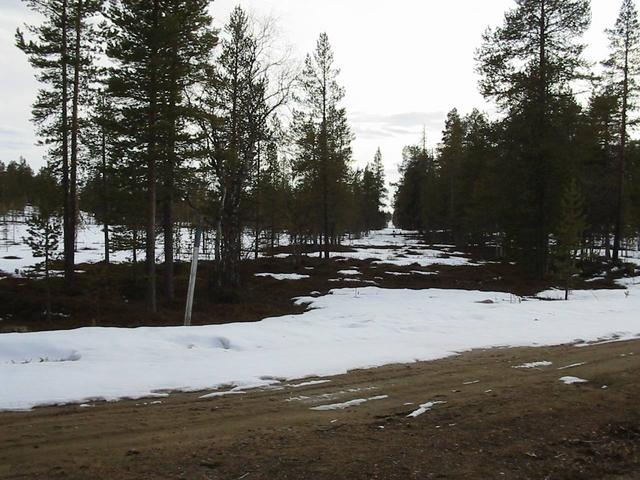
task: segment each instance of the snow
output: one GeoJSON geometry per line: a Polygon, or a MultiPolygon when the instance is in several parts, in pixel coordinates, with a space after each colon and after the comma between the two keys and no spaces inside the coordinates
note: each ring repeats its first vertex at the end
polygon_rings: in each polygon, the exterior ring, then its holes
{"type": "Polygon", "coordinates": [[[438,273],[439,272],[432,271],[428,271],[428,272],[416,270],[412,270],[411,273],[414,274],[428,276],[437,275],[438,273]]]}
{"type": "Polygon", "coordinates": [[[288,385],[289,387],[294,388],[300,388],[309,386],[313,386],[328,383],[332,381],[330,380],[317,380],[313,381],[308,381],[297,384],[288,385]]]}
{"type": "MultiPolygon", "coordinates": [[[[344,245],[354,248],[354,252],[343,252],[332,254],[337,259],[357,259],[361,260],[372,259],[378,264],[384,264],[400,266],[418,265],[424,267],[435,265],[479,265],[467,259],[463,253],[446,251],[430,247],[422,242],[415,232],[410,232],[397,229],[385,229],[356,240],[345,240],[344,245]]],[[[24,216],[19,216],[18,221],[0,224],[0,271],[23,276],[25,271],[42,260],[32,256],[31,249],[22,241],[27,235],[24,216]]],[[[104,260],[104,238],[102,226],[93,224],[89,214],[82,214],[88,220],[79,229],[77,234],[76,263],[96,263],[104,260]]],[[[177,234],[183,239],[182,248],[175,252],[176,259],[186,261],[190,260],[192,229],[182,227],[177,234]]],[[[110,253],[110,260],[115,263],[131,261],[131,251],[119,251],[110,253]]],[[[248,230],[243,236],[242,242],[244,250],[252,250],[254,237],[248,230]]],[[[161,262],[163,257],[163,247],[162,240],[158,239],[156,249],[156,256],[161,262]]],[[[144,248],[137,251],[140,262],[145,259],[144,248]]],[[[271,256],[273,258],[288,258],[291,254],[282,253],[271,256]]],[[[202,258],[208,258],[205,254],[201,253],[202,258]]],[[[287,241],[279,242],[284,246],[287,241]]]]}
{"type": "Polygon", "coordinates": [[[367,402],[372,401],[382,400],[388,398],[388,395],[382,395],[363,399],[356,399],[341,403],[322,405],[310,408],[311,410],[322,411],[342,410],[351,407],[360,405],[367,402]]]}
{"type": "Polygon", "coordinates": [[[406,250],[395,248],[386,248],[382,246],[377,247],[357,248],[351,252],[341,252],[335,255],[335,258],[339,258],[363,260],[373,260],[373,265],[393,265],[402,267],[416,265],[423,267],[428,267],[434,265],[461,266],[464,265],[479,265],[462,256],[450,256],[439,250],[427,249],[422,249],[418,250],[410,249],[412,253],[406,250]]]}
{"type": "MultiPolygon", "coordinates": [[[[43,258],[34,258],[30,248],[22,239],[27,236],[27,225],[23,223],[10,223],[0,225],[5,230],[0,233],[0,270],[18,276],[24,275],[24,271],[41,262],[43,258]]],[[[76,264],[100,262],[104,260],[104,235],[102,225],[87,224],[78,229],[77,235],[75,260],[76,264]]],[[[131,261],[132,252],[130,250],[110,252],[110,262],[117,263],[131,261]]],[[[188,248],[183,248],[181,252],[176,251],[176,258],[180,260],[188,260],[191,255],[191,249],[189,244],[188,248]]],[[[190,229],[182,228],[179,233],[187,244],[191,234],[190,229]]],[[[157,243],[156,258],[163,258],[163,246],[160,239],[157,243]]],[[[138,260],[144,260],[145,256],[144,248],[137,251],[138,260]]],[[[61,253],[61,244],[57,253],[61,253]]]]}
{"type": "Polygon", "coordinates": [[[387,228],[382,230],[369,232],[371,233],[364,237],[357,239],[348,239],[343,242],[344,245],[356,247],[367,247],[383,245],[403,246],[408,245],[419,245],[421,242],[416,232],[392,228],[387,228]]]}
{"type": "Polygon", "coordinates": [[[238,388],[235,388],[228,391],[216,392],[214,392],[200,396],[199,398],[202,399],[206,399],[213,398],[230,395],[236,395],[243,394],[247,393],[243,390],[238,388]]]}
{"type": "MultiPolygon", "coordinates": [[[[465,258],[465,253],[444,251],[438,246],[431,247],[425,244],[416,233],[397,229],[388,228],[383,230],[371,232],[368,236],[343,242],[344,246],[349,246],[355,251],[349,252],[342,252],[335,254],[335,258],[366,260],[370,259],[374,260],[373,264],[379,264],[401,266],[408,266],[416,264],[422,267],[426,267],[434,265],[447,265],[451,266],[470,265],[479,265],[465,258]]],[[[445,249],[450,246],[441,246],[445,249]]]]}
{"type": "Polygon", "coordinates": [[[561,367],[558,368],[558,370],[562,370],[574,368],[585,365],[588,362],[579,362],[581,363],[576,363],[561,367]]]}
{"type": "Polygon", "coordinates": [[[509,293],[433,289],[421,290],[396,290],[373,287],[336,289],[324,296],[298,298],[297,303],[310,305],[311,309],[303,314],[266,319],[260,322],[188,327],[148,327],[133,329],[105,328],[86,328],[68,331],[0,334],[0,409],[28,409],[34,406],[89,401],[96,399],[142,398],[159,392],[207,390],[230,385],[243,390],[271,385],[285,379],[332,376],[353,369],[442,358],[473,349],[507,346],[541,346],[577,342],[632,339],[640,336],[640,286],[629,286],[631,295],[626,297],[623,290],[576,291],[569,301],[550,302],[533,299],[519,303],[511,302],[509,293]],[[494,304],[478,304],[488,297],[496,299],[494,304]]]}
{"type": "Polygon", "coordinates": [[[347,270],[341,270],[337,272],[338,275],[345,276],[358,276],[362,273],[355,269],[349,269],[347,270]]]}
{"type": "Polygon", "coordinates": [[[311,277],[308,275],[298,274],[290,273],[292,274],[272,273],[258,273],[254,275],[257,277],[269,277],[273,278],[277,280],[298,280],[307,279],[311,277]]]}
{"type": "Polygon", "coordinates": [[[520,365],[514,366],[511,368],[520,369],[532,369],[536,368],[549,366],[553,365],[553,363],[549,361],[536,361],[538,362],[533,362],[527,363],[520,365]]]}
{"type": "Polygon", "coordinates": [[[566,377],[562,377],[558,380],[560,381],[567,385],[578,384],[583,383],[587,383],[588,381],[577,377],[569,376],[564,376],[566,377]]]}
{"type": "MultiPolygon", "coordinates": [[[[23,277],[24,272],[43,260],[33,257],[30,247],[22,240],[28,236],[26,221],[32,210],[30,206],[23,212],[14,212],[0,221],[0,271],[23,277]]],[[[91,215],[83,212],[80,216],[82,220],[77,232],[76,249],[76,264],[100,262],[104,260],[104,239],[103,226],[95,224],[91,215]]],[[[187,261],[191,259],[193,228],[178,228],[176,234],[182,241],[176,244],[175,259],[182,261],[187,261]]],[[[119,263],[131,261],[132,251],[126,251],[110,252],[110,262],[119,263]]],[[[253,251],[254,234],[248,229],[242,236],[243,251],[253,251]]],[[[164,249],[162,238],[158,237],[156,244],[156,256],[161,262],[164,256],[164,249]]],[[[213,253],[211,247],[205,253],[205,242],[202,243],[201,259],[212,258],[213,253]]],[[[138,261],[145,260],[144,248],[137,251],[138,261]]],[[[277,243],[281,245],[287,245],[286,235],[277,243]]],[[[290,254],[281,254],[274,257],[285,258],[290,254]]],[[[63,246],[59,245],[59,254],[63,246]]],[[[210,247],[212,242],[206,244],[210,247]]]]}
{"type": "Polygon", "coordinates": [[[447,402],[443,401],[431,401],[420,405],[418,409],[415,410],[406,417],[408,418],[415,418],[429,411],[436,405],[440,404],[444,404],[447,402]]]}

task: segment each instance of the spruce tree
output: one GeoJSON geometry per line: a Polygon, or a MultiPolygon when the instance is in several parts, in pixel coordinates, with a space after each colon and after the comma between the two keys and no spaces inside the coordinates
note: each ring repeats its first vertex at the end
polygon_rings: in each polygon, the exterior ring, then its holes
{"type": "Polygon", "coordinates": [[[46,296],[46,317],[50,322],[52,311],[52,302],[50,278],[51,264],[57,252],[61,230],[58,214],[58,207],[54,197],[59,196],[59,188],[55,179],[47,169],[42,169],[35,180],[34,191],[34,208],[32,214],[27,222],[27,236],[23,240],[31,249],[34,258],[42,258],[43,260],[35,265],[32,270],[35,275],[44,275],[44,280],[46,296]]]}
{"type": "Polygon", "coordinates": [[[565,290],[565,299],[567,301],[572,284],[572,277],[578,273],[576,266],[576,261],[577,253],[581,245],[585,229],[584,202],[576,181],[572,180],[564,190],[562,198],[560,216],[557,228],[556,237],[556,243],[554,249],[554,259],[555,273],[565,290]]]}
{"type": "Polygon", "coordinates": [[[374,157],[373,163],[369,166],[372,172],[374,184],[374,195],[376,206],[376,216],[373,227],[376,229],[383,229],[386,225],[386,215],[384,211],[388,192],[386,185],[386,179],[381,150],[378,148],[374,157]]]}

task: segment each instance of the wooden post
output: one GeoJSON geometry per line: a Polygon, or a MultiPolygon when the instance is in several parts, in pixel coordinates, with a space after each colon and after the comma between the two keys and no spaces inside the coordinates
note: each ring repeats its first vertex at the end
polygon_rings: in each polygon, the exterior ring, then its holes
{"type": "Polygon", "coordinates": [[[199,253],[202,230],[202,222],[199,222],[196,228],[194,241],[189,281],[187,298],[184,321],[184,326],[191,326],[191,321],[195,287],[199,253]]]}

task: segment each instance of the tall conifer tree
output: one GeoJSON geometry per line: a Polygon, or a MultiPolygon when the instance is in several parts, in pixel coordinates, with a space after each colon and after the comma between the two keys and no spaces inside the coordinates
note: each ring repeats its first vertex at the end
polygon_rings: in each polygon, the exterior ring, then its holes
{"type": "Polygon", "coordinates": [[[33,108],[33,121],[38,127],[38,133],[43,143],[50,146],[49,159],[52,167],[61,177],[64,239],[63,244],[66,287],[73,287],[75,256],[75,239],[77,224],[77,188],[82,126],[81,111],[87,107],[91,96],[88,91],[93,71],[96,43],[95,18],[102,6],[104,0],[25,0],[29,7],[42,15],[44,19],[40,26],[27,26],[28,38],[19,29],[16,34],[17,45],[28,57],[31,64],[37,71],[37,78],[42,85],[33,108]]]}
{"type": "Polygon", "coordinates": [[[625,214],[624,210],[625,202],[626,153],[628,136],[629,113],[635,109],[635,98],[638,92],[637,78],[640,73],[640,26],[637,12],[633,0],[623,0],[621,8],[615,26],[607,32],[610,43],[610,56],[604,63],[610,86],[619,103],[619,126],[617,163],[616,208],[614,226],[613,259],[618,260],[623,235],[625,214]]]}
{"type": "Polygon", "coordinates": [[[334,55],[327,35],[324,33],[319,36],[314,52],[306,57],[300,83],[300,93],[298,109],[294,114],[294,133],[298,149],[295,168],[306,186],[306,190],[312,192],[316,209],[319,204],[318,232],[321,238],[321,251],[324,258],[329,258],[331,242],[339,235],[340,217],[339,204],[341,196],[346,192],[351,156],[351,143],[352,135],[346,119],[346,111],[340,104],[344,97],[344,90],[337,81],[339,71],[334,64],[334,55]]]}
{"type": "Polygon", "coordinates": [[[554,123],[554,119],[570,106],[566,100],[571,96],[570,83],[581,75],[583,45],[577,41],[590,25],[590,5],[588,0],[516,0],[516,7],[506,12],[502,27],[487,31],[477,55],[479,72],[482,76],[480,87],[485,97],[494,99],[509,115],[509,126],[514,170],[512,176],[518,183],[519,199],[514,207],[513,226],[516,236],[515,240],[523,258],[533,259],[532,269],[539,276],[545,275],[548,267],[549,235],[551,228],[551,213],[557,205],[553,197],[552,181],[557,176],[558,152],[555,147],[568,141],[554,123]]]}

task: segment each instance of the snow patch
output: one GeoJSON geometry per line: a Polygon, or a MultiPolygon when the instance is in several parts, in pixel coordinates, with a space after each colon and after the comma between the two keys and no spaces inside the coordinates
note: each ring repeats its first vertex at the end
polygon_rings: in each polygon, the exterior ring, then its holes
{"type": "Polygon", "coordinates": [[[576,363],[561,367],[558,368],[558,370],[562,370],[574,368],[585,365],[588,362],[579,362],[581,363],[576,363]]]}
{"type": "Polygon", "coordinates": [[[558,380],[560,381],[567,385],[586,383],[589,381],[587,380],[572,376],[564,376],[566,377],[562,377],[558,380]]]}
{"type": "Polygon", "coordinates": [[[545,367],[553,365],[553,363],[549,361],[537,361],[539,362],[535,362],[525,363],[521,365],[514,366],[511,368],[520,369],[532,369],[541,367],[545,367]]]}
{"type": "Polygon", "coordinates": [[[254,275],[257,277],[268,277],[273,278],[277,280],[298,280],[307,279],[311,277],[309,275],[290,273],[292,274],[274,273],[258,273],[254,275]]]}
{"type": "Polygon", "coordinates": [[[443,404],[448,403],[445,401],[431,401],[420,405],[418,409],[415,410],[408,415],[407,414],[407,418],[415,418],[429,411],[435,406],[439,404],[443,404]]]}
{"type": "Polygon", "coordinates": [[[382,400],[388,398],[388,395],[382,395],[363,399],[356,399],[341,403],[322,405],[310,408],[311,410],[322,411],[341,410],[355,406],[357,406],[367,402],[372,401],[382,400]]]}

